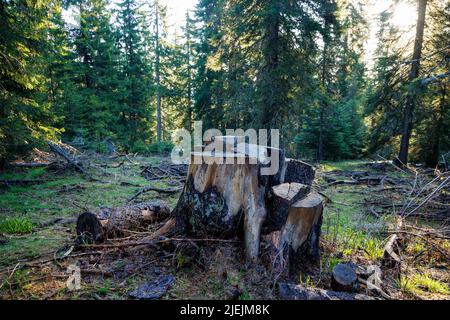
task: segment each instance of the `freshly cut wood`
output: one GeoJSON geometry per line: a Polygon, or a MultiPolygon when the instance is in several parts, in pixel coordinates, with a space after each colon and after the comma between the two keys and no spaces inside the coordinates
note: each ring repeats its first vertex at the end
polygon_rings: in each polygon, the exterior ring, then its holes
{"type": "Polygon", "coordinates": [[[271,255],[271,261],[273,272],[280,275],[288,271],[294,273],[301,262],[305,262],[314,263],[318,262],[320,256],[319,247],[319,239],[321,231],[323,208],[323,197],[316,193],[310,193],[307,197],[294,203],[290,208],[288,212],[288,218],[280,233],[274,233],[271,237],[271,246],[276,249],[270,249],[276,253],[271,255]]]}
{"type": "Polygon", "coordinates": [[[311,185],[314,179],[315,175],[315,169],[310,165],[306,163],[299,160],[294,159],[286,158],[282,167],[281,168],[281,174],[280,183],[289,183],[294,182],[301,183],[307,185],[311,185]]]}
{"type": "Polygon", "coordinates": [[[331,284],[332,289],[336,291],[346,291],[351,292],[355,290],[357,286],[358,282],[358,278],[356,273],[353,267],[348,264],[339,263],[335,266],[332,271],[332,275],[331,284]]]}
{"type": "Polygon", "coordinates": [[[310,186],[298,183],[284,183],[273,187],[268,199],[269,205],[269,211],[263,226],[263,233],[266,234],[281,229],[286,222],[288,216],[288,212],[293,203],[306,197],[310,190],[310,186]]]}
{"type": "Polygon", "coordinates": [[[282,240],[285,244],[289,244],[290,248],[297,254],[301,253],[315,258],[319,258],[319,239],[321,231],[324,198],[317,193],[310,193],[307,197],[294,203],[289,210],[288,218],[282,230],[282,240]]]}
{"type": "Polygon", "coordinates": [[[279,283],[279,295],[280,299],[285,300],[375,300],[375,298],[362,294],[355,293],[339,292],[334,291],[326,290],[319,288],[308,287],[301,285],[297,285],[289,283],[279,283]]]}
{"type": "Polygon", "coordinates": [[[158,200],[127,206],[119,207],[111,209],[107,208],[103,208],[96,213],[86,212],[80,215],[77,221],[77,232],[78,242],[99,243],[103,241],[107,238],[112,238],[126,234],[127,232],[144,230],[149,225],[155,222],[161,221],[167,218],[170,214],[170,210],[168,206],[164,201],[158,200]]]}

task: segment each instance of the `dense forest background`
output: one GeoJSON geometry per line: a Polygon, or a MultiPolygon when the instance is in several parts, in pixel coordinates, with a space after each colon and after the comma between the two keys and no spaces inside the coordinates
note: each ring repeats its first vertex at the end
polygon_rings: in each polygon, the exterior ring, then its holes
{"type": "Polygon", "coordinates": [[[227,0],[200,0],[194,11],[186,13],[186,23],[181,34],[174,34],[167,28],[167,8],[157,1],[119,0],[111,4],[106,0],[0,0],[0,166],[36,147],[44,146],[47,139],[60,139],[106,153],[109,140],[122,152],[143,153],[171,150],[171,134],[178,128],[192,129],[193,121],[203,120],[203,128],[280,128],[283,146],[291,156],[320,161],[358,158],[378,155],[403,162],[416,161],[432,166],[445,159],[450,149],[449,79],[450,46],[450,2],[443,0],[410,0],[417,8],[416,29],[410,37],[399,31],[392,22],[392,10],[383,11],[378,20],[377,46],[373,62],[365,59],[365,45],[369,33],[365,1],[335,0],[227,0]],[[64,10],[70,10],[74,22],[63,18],[64,10]]]}

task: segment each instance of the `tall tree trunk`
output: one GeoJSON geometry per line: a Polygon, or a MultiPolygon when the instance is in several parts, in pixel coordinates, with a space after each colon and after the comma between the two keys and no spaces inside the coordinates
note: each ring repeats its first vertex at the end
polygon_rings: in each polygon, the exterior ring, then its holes
{"type": "Polygon", "coordinates": [[[87,40],[88,42],[89,36],[86,32],[86,25],[84,19],[84,14],[85,10],[82,2],[79,3],[80,25],[80,31],[81,37],[83,40],[82,46],[79,50],[80,54],[82,58],[82,61],[85,66],[84,83],[85,81],[86,88],[91,88],[93,83],[91,76],[89,73],[91,60],[88,51],[88,47],[87,49],[86,44],[87,40]]]}
{"type": "Polygon", "coordinates": [[[156,35],[156,73],[157,95],[157,143],[161,142],[162,136],[161,110],[161,95],[160,72],[160,61],[159,26],[159,5],[158,0],[155,4],[156,35]]]}
{"type": "MultiPolygon", "coordinates": [[[[409,82],[411,83],[418,78],[420,67],[420,62],[422,51],[426,12],[427,0],[418,0],[418,16],[417,20],[415,41],[411,69],[408,78],[409,82]]],[[[408,93],[406,101],[403,125],[402,135],[398,159],[401,164],[406,165],[408,161],[408,152],[410,139],[412,128],[413,113],[415,104],[415,89],[413,86],[408,93]]]]}
{"type": "Polygon", "coordinates": [[[280,36],[279,32],[280,26],[280,4],[276,1],[270,1],[267,10],[269,11],[265,19],[266,30],[265,31],[265,42],[263,51],[264,63],[261,82],[263,80],[263,109],[260,124],[260,128],[270,130],[274,117],[277,113],[281,102],[279,98],[280,94],[282,94],[280,86],[280,81],[278,73],[279,62],[280,36]]]}
{"type": "Polygon", "coordinates": [[[439,162],[439,156],[441,140],[441,137],[445,136],[445,132],[443,132],[444,128],[444,116],[446,112],[446,108],[448,107],[446,95],[446,88],[443,84],[440,91],[441,95],[439,105],[439,107],[435,115],[435,126],[433,129],[433,134],[430,142],[431,144],[430,149],[425,160],[426,165],[429,167],[436,167],[439,162]]]}
{"type": "Polygon", "coordinates": [[[190,23],[189,10],[186,14],[186,27],[187,55],[186,59],[187,65],[187,72],[188,80],[187,78],[188,83],[187,90],[187,102],[188,106],[187,110],[188,124],[188,129],[191,133],[193,128],[192,123],[192,79],[191,56],[192,56],[191,49],[190,27],[190,23]]]}
{"type": "MultiPolygon", "coordinates": [[[[328,40],[329,27],[328,14],[325,17],[325,23],[324,30],[325,34],[324,39],[324,45],[322,55],[322,69],[321,82],[324,93],[327,93],[327,62],[328,46],[329,38],[328,40]]],[[[319,124],[319,136],[317,157],[317,161],[320,162],[323,160],[324,138],[324,127],[326,103],[325,99],[321,99],[323,100],[320,105],[319,124]]]]}

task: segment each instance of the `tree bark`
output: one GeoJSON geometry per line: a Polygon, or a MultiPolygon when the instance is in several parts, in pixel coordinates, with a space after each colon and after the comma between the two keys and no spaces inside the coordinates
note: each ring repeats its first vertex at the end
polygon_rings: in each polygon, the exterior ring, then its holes
{"type": "Polygon", "coordinates": [[[281,79],[278,74],[280,54],[280,19],[281,3],[277,0],[271,0],[266,3],[267,8],[265,8],[266,16],[264,20],[265,27],[265,31],[263,49],[263,58],[264,64],[262,68],[261,82],[263,87],[263,98],[262,111],[260,123],[260,128],[270,130],[273,124],[274,119],[279,111],[282,104],[282,96],[284,93],[282,89],[281,79]]]}
{"type": "Polygon", "coordinates": [[[248,164],[237,164],[233,165],[221,164],[202,164],[190,164],[188,176],[184,190],[175,209],[171,214],[177,217],[178,225],[188,232],[203,236],[209,234],[226,238],[238,236],[242,227],[245,237],[245,245],[247,256],[251,261],[255,261],[259,252],[259,240],[262,224],[266,216],[265,197],[266,187],[259,178],[259,165],[248,164]]]}
{"type": "Polygon", "coordinates": [[[287,274],[296,274],[300,266],[306,263],[315,264],[320,260],[319,241],[321,231],[323,208],[323,197],[316,193],[310,193],[304,198],[294,203],[290,208],[288,212],[288,217],[281,230],[273,233],[268,237],[269,243],[269,256],[272,272],[279,276],[287,274]]]}
{"type": "Polygon", "coordinates": [[[157,109],[156,107],[157,115],[157,143],[161,142],[162,138],[162,130],[161,107],[161,94],[160,71],[160,52],[159,29],[159,4],[157,0],[155,6],[155,18],[156,36],[155,34],[156,42],[156,74],[157,96],[157,109]]]}
{"type": "MultiPolygon", "coordinates": [[[[243,236],[247,258],[251,262],[256,262],[260,248],[260,236],[276,230],[280,231],[285,228],[284,241],[288,242],[297,250],[297,241],[308,242],[303,253],[318,252],[318,236],[320,232],[319,217],[322,211],[299,207],[311,204],[298,202],[304,199],[316,199],[318,195],[308,196],[315,170],[309,165],[301,161],[289,159],[285,162],[283,156],[280,157],[280,166],[284,174],[276,173],[271,176],[261,175],[262,170],[266,165],[267,155],[278,150],[249,144],[243,150],[234,138],[228,137],[215,137],[215,140],[231,143],[228,148],[235,147],[234,153],[229,151],[225,154],[234,157],[235,164],[226,164],[226,158],[223,164],[215,163],[198,163],[191,161],[185,186],[176,207],[172,212],[172,216],[176,217],[178,230],[204,237],[210,235],[226,238],[239,237],[243,236]],[[292,231],[285,229],[296,223],[304,224],[292,231]]],[[[220,154],[214,154],[203,151],[192,154],[192,160],[201,156],[206,160],[212,157],[218,158],[224,156],[220,154]]]]}
{"type": "Polygon", "coordinates": [[[306,197],[310,190],[310,186],[298,183],[285,183],[272,187],[272,191],[269,196],[269,213],[263,225],[264,233],[269,233],[276,230],[280,230],[286,222],[289,210],[295,202],[306,197]]]}
{"type": "Polygon", "coordinates": [[[114,208],[104,208],[95,213],[87,212],[80,215],[77,220],[77,242],[82,243],[100,243],[109,238],[113,238],[121,236],[132,231],[140,231],[145,230],[148,225],[163,220],[169,216],[170,210],[167,204],[164,201],[157,200],[146,202],[133,205],[114,208]]]}

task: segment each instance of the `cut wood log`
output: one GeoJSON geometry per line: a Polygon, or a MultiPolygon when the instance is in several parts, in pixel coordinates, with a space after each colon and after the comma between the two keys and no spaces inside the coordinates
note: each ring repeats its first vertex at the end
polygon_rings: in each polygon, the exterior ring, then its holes
{"type": "Polygon", "coordinates": [[[319,258],[319,239],[321,232],[323,205],[324,198],[320,195],[316,193],[310,193],[307,197],[294,203],[289,210],[287,222],[283,227],[281,235],[282,245],[288,245],[295,254],[295,256],[300,256],[306,255],[317,261],[319,258]]]}
{"type": "Polygon", "coordinates": [[[310,193],[307,197],[294,203],[289,209],[287,220],[280,232],[274,232],[267,238],[270,243],[269,247],[270,265],[272,272],[278,276],[288,273],[292,274],[297,272],[298,267],[305,263],[309,263],[313,264],[318,262],[320,257],[319,248],[319,239],[321,230],[323,207],[323,197],[316,193],[310,193]]]}
{"type": "Polygon", "coordinates": [[[309,287],[287,283],[279,283],[279,295],[280,299],[285,300],[375,300],[375,298],[362,294],[355,293],[339,292],[309,287]]]}
{"type": "Polygon", "coordinates": [[[80,215],[77,221],[77,243],[100,243],[106,239],[121,236],[131,231],[142,231],[149,225],[155,222],[161,221],[167,218],[170,213],[170,209],[164,201],[158,200],[148,202],[127,206],[110,209],[104,208],[95,213],[87,212],[80,215]]]}
{"type": "Polygon", "coordinates": [[[331,284],[331,288],[336,291],[342,291],[353,292],[357,287],[358,282],[358,278],[356,273],[353,267],[348,264],[339,263],[333,268],[332,273],[331,284]]]}
{"type": "Polygon", "coordinates": [[[285,183],[272,187],[272,193],[268,197],[268,203],[269,211],[263,226],[263,234],[267,234],[273,231],[280,230],[286,222],[288,216],[288,212],[291,206],[297,201],[306,197],[310,190],[310,186],[298,183],[285,183]]]}
{"type": "Polygon", "coordinates": [[[294,159],[286,158],[282,167],[281,168],[281,174],[280,183],[289,183],[293,182],[300,183],[307,185],[311,185],[314,179],[315,175],[315,169],[310,165],[306,163],[299,160],[294,159]]]}

